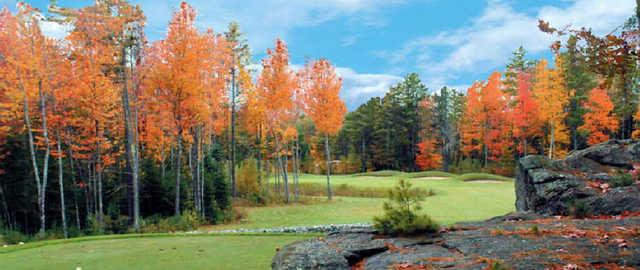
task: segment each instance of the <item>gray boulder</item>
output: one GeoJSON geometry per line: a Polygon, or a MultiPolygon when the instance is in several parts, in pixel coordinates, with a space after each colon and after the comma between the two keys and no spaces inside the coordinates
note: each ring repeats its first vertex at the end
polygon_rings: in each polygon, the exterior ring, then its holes
{"type": "Polygon", "coordinates": [[[582,150],[573,152],[565,160],[551,160],[544,156],[534,155],[525,157],[519,160],[515,186],[516,190],[516,210],[521,211],[531,211],[545,215],[569,215],[579,206],[590,215],[617,215],[627,211],[640,211],[640,189],[637,184],[629,186],[601,189],[590,186],[588,182],[608,184],[617,176],[626,173],[635,166],[640,165],[640,142],[628,140],[613,140],[582,150]]]}

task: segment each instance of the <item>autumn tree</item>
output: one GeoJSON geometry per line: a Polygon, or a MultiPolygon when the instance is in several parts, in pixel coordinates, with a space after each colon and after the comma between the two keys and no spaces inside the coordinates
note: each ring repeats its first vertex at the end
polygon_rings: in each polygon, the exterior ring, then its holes
{"type": "MultiPolygon", "coordinates": [[[[3,88],[13,97],[16,104],[22,104],[21,112],[28,137],[29,150],[37,191],[38,206],[40,221],[40,234],[44,236],[46,225],[46,191],[48,180],[48,164],[51,152],[51,143],[48,123],[50,98],[55,84],[56,60],[61,58],[54,41],[45,37],[42,33],[38,21],[38,14],[33,8],[21,2],[15,15],[11,15],[7,10],[3,10],[0,15],[2,29],[0,40],[7,42],[2,48],[0,53],[3,57],[2,73],[4,80],[3,88]],[[38,150],[44,150],[41,170],[40,168],[38,158],[38,150]],[[34,105],[38,111],[33,110],[34,105]],[[39,127],[34,126],[39,123],[39,127]]],[[[16,110],[20,107],[12,107],[16,110]]]]}
{"type": "Polygon", "coordinates": [[[537,136],[541,135],[542,124],[539,118],[539,106],[537,101],[533,96],[531,91],[532,89],[531,75],[527,73],[519,73],[517,76],[517,90],[515,100],[515,105],[513,111],[514,136],[518,141],[518,152],[523,154],[525,157],[529,153],[528,149],[530,144],[537,136]]]}
{"type": "Polygon", "coordinates": [[[507,100],[504,96],[502,89],[501,74],[498,72],[493,72],[490,76],[486,83],[478,82],[474,83],[468,90],[466,108],[462,122],[461,132],[462,151],[468,155],[472,154],[481,155],[483,162],[483,166],[487,166],[489,160],[497,160],[508,150],[509,136],[509,131],[506,125],[507,117],[506,113],[507,105],[507,100]]]}
{"type": "Polygon", "coordinates": [[[556,156],[563,156],[567,149],[563,147],[569,144],[569,135],[564,121],[566,116],[566,111],[565,109],[569,102],[569,95],[566,89],[562,72],[560,68],[562,66],[561,57],[556,58],[556,68],[552,69],[548,68],[548,62],[543,59],[536,65],[533,89],[533,94],[535,99],[539,105],[540,118],[543,122],[547,130],[546,141],[548,146],[547,151],[549,158],[556,156]]]}
{"type": "Polygon", "coordinates": [[[176,155],[175,206],[175,215],[181,215],[181,187],[182,159],[185,143],[194,143],[203,137],[198,130],[205,124],[215,132],[221,132],[222,128],[219,124],[224,95],[226,75],[229,68],[229,53],[220,50],[232,48],[225,43],[224,37],[215,34],[210,30],[203,34],[199,33],[194,24],[196,12],[192,7],[183,2],[175,13],[169,25],[168,33],[165,39],[155,43],[148,52],[147,61],[148,70],[145,79],[146,96],[153,97],[149,102],[154,104],[155,113],[166,116],[171,122],[170,132],[174,140],[177,151],[176,155]],[[186,138],[190,133],[194,138],[186,138]]]}
{"type": "Polygon", "coordinates": [[[321,59],[307,64],[302,77],[302,85],[304,94],[305,112],[314,122],[318,131],[324,135],[325,154],[327,166],[326,170],[327,182],[327,196],[330,201],[332,196],[330,181],[331,167],[331,156],[329,146],[329,136],[337,134],[343,123],[344,116],[346,113],[346,107],[339,95],[342,85],[342,81],[335,72],[335,69],[327,59],[321,59]]]}
{"type": "Polygon", "coordinates": [[[587,135],[587,144],[592,145],[597,144],[609,140],[611,134],[617,130],[618,126],[618,122],[614,114],[614,105],[606,91],[599,88],[594,88],[589,92],[589,97],[585,102],[584,106],[587,112],[584,115],[584,124],[579,127],[579,130],[585,132],[587,135]]]}
{"type": "Polygon", "coordinates": [[[268,56],[262,63],[263,68],[258,80],[256,92],[257,98],[261,100],[261,104],[266,127],[266,131],[275,141],[275,152],[279,168],[282,172],[284,183],[285,199],[288,203],[289,196],[287,167],[283,158],[286,153],[284,138],[285,131],[292,126],[294,119],[293,115],[294,109],[293,97],[294,91],[298,86],[298,81],[295,74],[289,67],[289,59],[288,50],[285,42],[277,38],[274,50],[269,49],[267,52],[268,56]]]}
{"type": "Polygon", "coordinates": [[[443,161],[442,152],[438,150],[438,145],[439,141],[438,136],[438,123],[435,116],[437,108],[434,105],[434,97],[426,97],[423,101],[420,106],[421,130],[420,134],[421,140],[418,144],[418,152],[416,158],[416,165],[422,170],[437,169],[441,166],[443,161]]]}

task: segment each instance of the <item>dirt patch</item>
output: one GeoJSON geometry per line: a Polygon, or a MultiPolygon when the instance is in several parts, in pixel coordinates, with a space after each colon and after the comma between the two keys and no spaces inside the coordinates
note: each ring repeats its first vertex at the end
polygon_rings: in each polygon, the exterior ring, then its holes
{"type": "Polygon", "coordinates": [[[413,178],[413,180],[443,180],[451,178],[449,177],[421,177],[417,178],[413,178]]]}
{"type": "Polygon", "coordinates": [[[466,182],[482,183],[491,183],[495,184],[498,183],[502,183],[505,181],[489,180],[479,179],[481,180],[471,180],[466,182]]]}

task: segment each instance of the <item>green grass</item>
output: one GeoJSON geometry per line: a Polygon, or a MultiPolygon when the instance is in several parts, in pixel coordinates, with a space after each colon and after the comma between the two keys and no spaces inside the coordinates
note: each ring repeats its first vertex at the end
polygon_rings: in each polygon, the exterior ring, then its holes
{"type": "Polygon", "coordinates": [[[275,254],[277,248],[294,241],[309,238],[311,235],[237,235],[231,236],[209,235],[196,235],[175,237],[157,235],[152,237],[120,237],[100,239],[91,238],[83,240],[69,241],[63,244],[59,243],[47,243],[53,241],[43,241],[41,246],[21,249],[10,252],[0,253],[0,264],[2,269],[75,269],[79,267],[83,269],[269,269],[272,256],[275,254]]]}
{"type": "Polygon", "coordinates": [[[460,181],[474,181],[481,180],[500,181],[513,181],[513,178],[504,177],[504,176],[497,175],[486,173],[468,173],[462,175],[456,176],[456,179],[460,181]]]}
{"type": "Polygon", "coordinates": [[[457,175],[455,174],[442,171],[424,171],[420,172],[406,173],[406,178],[413,178],[432,177],[456,177],[457,175]]]}
{"type": "MultiPolygon", "coordinates": [[[[409,179],[415,187],[431,190],[436,194],[425,199],[423,212],[428,214],[438,222],[445,225],[461,221],[472,221],[485,219],[510,212],[515,210],[514,204],[515,200],[514,183],[510,181],[495,183],[463,182],[456,178],[425,180],[415,179],[409,179]]],[[[263,207],[247,207],[248,218],[245,223],[216,226],[208,229],[255,228],[308,225],[371,222],[373,216],[381,214],[384,198],[333,197],[335,201],[315,204],[299,205],[283,205],[263,207]]],[[[369,176],[336,175],[331,178],[333,187],[345,184],[356,187],[384,188],[392,188],[403,175],[398,175],[391,177],[369,176]]],[[[309,183],[326,184],[326,177],[321,175],[305,175],[300,176],[300,183],[309,183]]]]}
{"type": "Polygon", "coordinates": [[[380,170],[382,171],[377,171],[361,173],[353,174],[352,176],[356,177],[363,176],[385,177],[395,176],[399,175],[404,174],[403,172],[392,170],[380,170]]]}

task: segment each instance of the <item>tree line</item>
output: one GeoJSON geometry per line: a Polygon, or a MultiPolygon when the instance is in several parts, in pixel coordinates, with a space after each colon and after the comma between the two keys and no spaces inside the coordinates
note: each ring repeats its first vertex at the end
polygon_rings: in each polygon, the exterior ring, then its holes
{"type": "MultiPolygon", "coordinates": [[[[261,172],[263,160],[268,160],[268,171],[279,172],[275,192],[289,202],[289,167],[298,167],[299,140],[296,126],[303,118],[313,125],[315,131],[324,141],[325,158],[331,156],[327,139],[340,129],[347,108],[339,97],[342,82],[327,59],[310,60],[301,70],[295,71],[290,67],[287,45],[281,39],[276,40],[275,48],[268,50],[259,72],[249,69],[250,51],[237,23],[231,23],[226,32],[201,31],[195,27],[196,10],[183,1],[172,16],[164,39],[148,43],[144,33],[145,19],[142,9],[125,1],[104,0],[80,9],[58,7],[54,2],[49,7],[50,17],[45,18],[39,11],[24,3],[18,4],[15,14],[5,9],[0,12],[0,89],[2,157],[0,176],[1,222],[5,228],[44,235],[47,228],[60,228],[66,238],[71,223],[76,230],[101,229],[116,221],[130,225],[139,231],[143,217],[187,214],[212,223],[224,222],[232,214],[231,197],[238,197],[236,174],[237,162],[252,156],[261,172]],[[72,28],[65,40],[54,40],[43,35],[39,24],[45,20],[68,24],[72,28]],[[58,185],[55,190],[50,187],[52,181],[58,185]]],[[[269,177],[260,173],[256,180],[267,192],[269,177]]],[[[327,171],[327,196],[331,198],[329,175],[327,171]]],[[[298,175],[296,169],[292,180],[297,183],[298,175]]]]}

